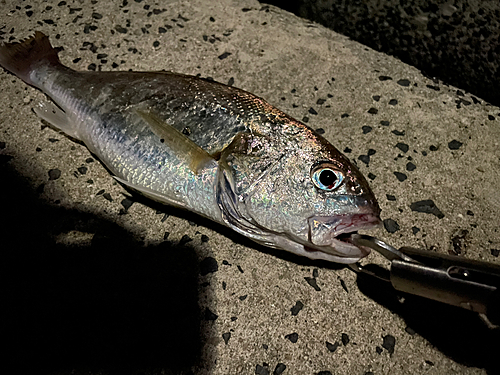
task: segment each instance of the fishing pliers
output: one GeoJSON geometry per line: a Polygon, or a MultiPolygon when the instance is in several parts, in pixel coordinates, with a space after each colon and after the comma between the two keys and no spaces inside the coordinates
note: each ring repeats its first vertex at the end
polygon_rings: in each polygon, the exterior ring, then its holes
{"type": "Polygon", "coordinates": [[[397,249],[376,238],[366,235],[352,234],[349,241],[356,245],[371,248],[390,261],[389,271],[385,268],[362,266],[359,262],[350,266],[354,271],[375,277],[391,284],[394,289],[400,291],[449,304],[473,311],[483,315],[492,325],[500,325],[500,265],[480,261],[470,260],[455,256],[440,254],[430,251],[406,247],[397,249]]]}

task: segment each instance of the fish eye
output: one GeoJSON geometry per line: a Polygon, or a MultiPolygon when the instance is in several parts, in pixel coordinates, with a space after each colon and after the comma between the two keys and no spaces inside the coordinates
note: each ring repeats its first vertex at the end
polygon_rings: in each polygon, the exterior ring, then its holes
{"type": "Polygon", "coordinates": [[[313,168],[311,172],[311,178],[315,186],[322,190],[327,191],[332,191],[339,187],[342,183],[344,179],[343,173],[337,170],[334,166],[330,165],[326,165],[322,164],[313,168]]]}

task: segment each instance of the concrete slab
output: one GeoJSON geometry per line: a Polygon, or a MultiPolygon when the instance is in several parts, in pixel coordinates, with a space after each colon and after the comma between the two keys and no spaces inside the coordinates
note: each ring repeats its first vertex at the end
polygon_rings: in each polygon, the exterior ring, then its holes
{"type": "MultiPolygon", "coordinates": [[[[0,156],[2,179],[2,252],[4,256],[4,334],[10,345],[6,356],[19,372],[61,374],[105,373],[187,374],[373,374],[394,373],[431,374],[484,374],[498,371],[493,341],[499,334],[486,328],[474,314],[414,298],[400,298],[386,286],[357,279],[352,271],[338,266],[312,262],[258,246],[206,220],[128,195],[85,148],[44,125],[30,109],[45,96],[4,72],[0,76],[0,156]]],[[[53,1],[30,3],[4,0],[0,16],[2,39],[23,38],[39,30],[50,36],[53,44],[63,46],[61,61],[76,70],[168,70],[214,78],[255,93],[317,130],[359,165],[379,199],[387,228],[371,232],[394,246],[412,246],[500,264],[498,226],[500,173],[500,109],[453,87],[429,80],[414,68],[277,8],[261,5],[256,1],[129,1],[113,2],[53,1]],[[442,214],[412,211],[412,203],[431,199],[442,214]]]]}
{"type": "Polygon", "coordinates": [[[456,0],[452,2],[444,0],[430,2],[423,0],[413,0],[402,2],[398,0],[350,2],[338,0],[268,0],[267,2],[288,10],[299,16],[319,23],[381,52],[394,56],[410,65],[417,67],[428,75],[465,89],[496,105],[500,104],[499,77],[498,73],[500,57],[500,3],[464,0],[456,0]]]}

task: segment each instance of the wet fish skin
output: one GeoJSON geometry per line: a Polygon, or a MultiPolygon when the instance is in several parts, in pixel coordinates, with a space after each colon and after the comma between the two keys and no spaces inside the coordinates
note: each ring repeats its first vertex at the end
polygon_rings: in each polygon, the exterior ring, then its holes
{"type": "Polygon", "coordinates": [[[368,249],[358,248],[337,238],[340,234],[361,229],[369,229],[380,223],[380,210],[367,182],[355,166],[328,142],[309,128],[252,94],[236,88],[190,76],[167,72],[76,72],[62,65],[45,35],[39,32],[22,43],[0,45],[0,65],[48,95],[58,107],[46,102],[34,109],[38,115],[67,134],[83,142],[106,166],[120,183],[155,200],[187,209],[221,223],[262,244],[289,251],[315,259],[322,259],[351,264],[369,253],[368,249]],[[321,181],[339,184],[330,190],[321,181]]]}

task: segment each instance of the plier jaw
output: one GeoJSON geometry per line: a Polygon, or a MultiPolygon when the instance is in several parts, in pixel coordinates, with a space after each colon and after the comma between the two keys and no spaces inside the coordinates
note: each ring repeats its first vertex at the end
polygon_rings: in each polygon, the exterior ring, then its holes
{"type": "Polygon", "coordinates": [[[355,271],[370,275],[391,283],[394,289],[411,294],[467,309],[485,315],[490,322],[496,325],[500,325],[500,266],[489,263],[464,259],[460,257],[439,254],[424,250],[405,247],[398,250],[378,239],[367,235],[353,234],[349,240],[357,246],[369,247],[382,255],[391,262],[390,269],[385,272],[374,272],[367,266],[361,266],[358,262],[350,267],[355,271]]]}

